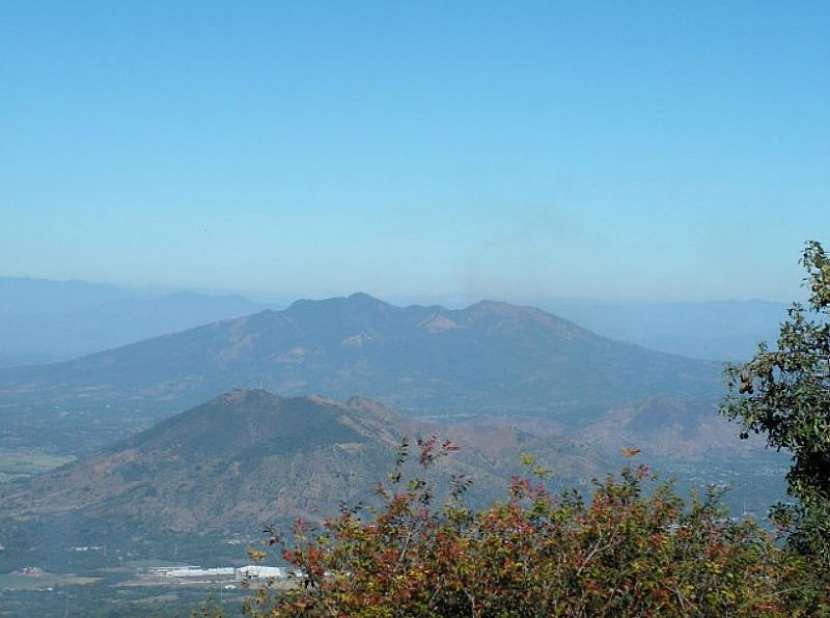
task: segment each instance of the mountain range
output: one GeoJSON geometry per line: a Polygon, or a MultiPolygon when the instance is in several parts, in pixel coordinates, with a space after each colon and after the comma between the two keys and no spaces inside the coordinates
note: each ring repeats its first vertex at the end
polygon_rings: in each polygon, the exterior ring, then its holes
{"type": "Polygon", "coordinates": [[[457,311],[438,306],[397,307],[360,292],[351,296],[318,301],[302,300],[281,311],[266,310],[245,317],[213,323],[61,363],[0,369],[0,447],[40,445],[63,449],[73,454],[93,450],[233,388],[263,388],[287,396],[314,393],[341,400],[359,392],[409,415],[456,416],[472,415],[535,416],[573,425],[588,422],[612,407],[658,395],[685,399],[717,399],[723,390],[720,364],[687,359],[608,339],[536,308],[486,300],[457,311]]]}
{"type": "MultiPolygon", "coordinates": [[[[268,305],[237,295],[200,293],[184,290],[153,290],[79,281],[54,281],[42,279],[0,277],[0,367],[66,360],[211,322],[251,314],[266,308],[288,304],[284,299],[268,305]]],[[[542,308],[601,335],[671,354],[719,361],[748,359],[761,341],[775,342],[778,325],[786,316],[787,304],[759,300],[690,302],[615,302],[542,297],[528,300],[524,303],[542,308]]],[[[441,302],[455,306],[470,304],[461,298],[445,299],[441,302]]]]}
{"type": "Polygon", "coordinates": [[[735,429],[715,413],[723,389],[720,363],[689,359],[606,338],[540,309],[485,300],[461,309],[415,305],[399,307],[359,292],[348,297],[297,301],[282,311],[268,310],[156,337],[60,363],[0,369],[0,449],[32,448],[79,457],[77,461],[41,475],[0,485],[0,543],[10,549],[0,556],[0,567],[18,568],[21,560],[63,566],[80,557],[54,547],[105,545],[109,560],[144,557],[197,560],[232,538],[252,539],[264,523],[286,524],[295,515],[315,519],[335,513],[340,505],[370,498],[372,485],[385,476],[402,435],[441,435],[462,444],[463,450],[443,465],[446,474],[464,474],[475,481],[471,499],[486,501],[502,495],[511,475],[519,472],[520,454],[530,451],[555,472],[553,487],[579,486],[619,465],[620,447],[641,447],[644,460],[681,476],[686,485],[738,481],[737,501],[745,508],[761,509],[780,493],[781,462],[759,456],[758,444],[739,442],[735,429]]]}
{"type": "Polygon", "coordinates": [[[511,475],[520,472],[520,453],[534,452],[541,463],[556,471],[555,485],[581,483],[597,473],[598,455],[563,438],[539,438],[510,427],[445,426],[403,418],[379,403],[358,396],[342,403],[318,397],[282,398],[262,390],[235,390],[169,419],[99,453],[28,480],[0,484],[0,543],[10,552],[46,551],[57,537],[56,553],[68,544],[124,547],[165,534],[203,535],[209,533],[254,535],[266,524],[290,522],[295,516],[315,521],[336,514],[342,501],[353,506],[359,500],[371,501],[375,483],[383,481],[394,463],[396,449],[402,437],[439,435],[461,444],[461,450],[439,466],[441,475],[462,474],[473,481],[472,500],[486,500],[505,496],[511,475]]]}

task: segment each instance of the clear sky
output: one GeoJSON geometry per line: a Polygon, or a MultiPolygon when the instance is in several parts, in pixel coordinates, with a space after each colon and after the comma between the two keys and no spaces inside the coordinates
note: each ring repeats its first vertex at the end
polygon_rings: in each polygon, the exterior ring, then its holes
{"type": "Polygon", "coordinates": [[[460,295],[518,299],[543,296],[662,300],[752,298],[791,300],[801,276],[796,261],[804,239],[830,240],[830,2],[208,2],[26,2],[3,3],[0,21],[0,274],[235,290],[265,290],[288,296],[319,296],[363,290],[384,296],[432,299],[460,295]]]}

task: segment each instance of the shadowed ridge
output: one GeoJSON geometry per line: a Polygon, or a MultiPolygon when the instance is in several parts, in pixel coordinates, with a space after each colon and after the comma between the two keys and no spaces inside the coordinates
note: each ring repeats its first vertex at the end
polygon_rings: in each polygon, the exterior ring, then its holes
{"type": "Polygon", "coordinates": [[[348,404],[318,396],[280,397],[262,389],[234,389],[157,425],[100,454],[88,457],[19,485],[4,487],[0,511],[26,517],[55,512],[76,512],[87,517],[157,522],[172,529],[222,528],[264,520],[273,510],[274,495],[282,496],[285,511],[292,515],[302,514],[312,503],[333,509],[334,502],[358,490],[358,484],[343,480],[353,477],[374,481],[374,470],[384,470],[400,437],[393,413],[365,398],[355,398],[348,404]]]}
{"type": "Polygon", "coordinates": [[[502,489],[509,476],[517,471],[519,449],[527,448],[556,465],[559,472],[589,469],[592,463],[567,445],[532,439],[511,430],[449,428],[402,419],[387,407],[362,395],[341,402],[318,396],[279,397],[262,389],[235,389],[165,421],[109,451],[90,456],[23,482],[0,486],[0,522],[13,520],[63,530],[65,540],[87,545],[93,537],[115,543],[141,535],[155,536],[162,530],[185,532],[248,529],[276,518],[287,522],[296,517],[316,519],[336,513],[342,500],[348,503],[370,498],[377,482],[385,479],[403,435],[456,435],[463,448],[447,465],[474,478],[481,497],[502,489]],[[488,436],[480,450],[472,437],[482,431],[488,436]]]}

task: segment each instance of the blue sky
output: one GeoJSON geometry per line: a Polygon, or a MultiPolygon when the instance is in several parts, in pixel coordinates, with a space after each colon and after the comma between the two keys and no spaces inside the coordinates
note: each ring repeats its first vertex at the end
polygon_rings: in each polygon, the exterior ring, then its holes
{"type": "Polygon", "coordinates": [[[7,3],[0,18],[0,274],[234,290],[266,290],[286,297],[343,294],[359,289],[394,298],[494,297],[518,300],[546,297],[664,300],[747,298],[788,300],[798,293],[800,247],[807,238],[830,241],[830,2],[528,2],[514,3],[38,2],[7,3]]]}

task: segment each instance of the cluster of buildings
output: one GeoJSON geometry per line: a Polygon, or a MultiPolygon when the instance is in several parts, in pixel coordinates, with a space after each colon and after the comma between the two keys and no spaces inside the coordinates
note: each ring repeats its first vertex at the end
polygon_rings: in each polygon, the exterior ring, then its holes
{"type": "Polygon", "coordinates": [[[69,551],[78,552],[101,551],[104,547],[95,545],[96,546],[76,546],[69,548],[69,551]]]}
{"type": "Polygon", "coordinates": [[[228,567],[204,568],[197,566],[169,566],[149,567],[146,571],[147,575],[155,578],[166,579],[183,579],[194,578],[216,580],[231,580],[240,581],[264,579],[286,579],[292,574],[297,574],[284,567],[280,567],[257,565],[249,565],[241,567],[228,567]]]}
{"type": "Polygon", "coordinates": [[[39,567],[33,566],[25,566],[21,569],[13,573],[14,574],[20,575],[28,577],[42,577],[45,575],[45,571],[39,567]]]}

